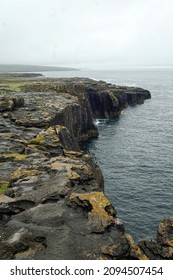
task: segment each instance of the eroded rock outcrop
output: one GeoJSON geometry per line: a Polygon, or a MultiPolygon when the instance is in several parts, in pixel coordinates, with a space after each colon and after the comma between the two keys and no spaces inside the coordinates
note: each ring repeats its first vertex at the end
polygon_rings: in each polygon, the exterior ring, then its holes
{"type": "Polygon", "coordinates": [[[0,112],[13,111],[15,108],[20,107],[24,105],[24,98],[20,96],[11,97],[9,96],[3,96],[1,97],[0,98],[0,112]]]}
{"type": "Polygon", "coordinates": [[[45,83],[37,82],[27,85],[25,85],[23,89],[30,92],[41,92],[52,91],[61,93],[65,92],[69,94],[77,97],[78,101],[84,110],[90,115],[92,110],[92,115],[96,118],[103,118],[108,117],[119,116],[122,110],[129,105],[141,104],[147,99],[151,98],[150,92],[141,88],[124,86],[118,86],[107,83],[103,81],[95,81],[90,79],[84,78],[75,78],[71,79],[59,79],[59,81],[53,79],[45,81],[45,83]]]}
{"type": "Polygon", "coordinates": [[[150,97],[149,93],[141,89],[114,86],[103,82],[98,82],[87,79],[62,79],[58,80],[48,80],[34,81],[24,85],[22,93],[11,96],[1,96],[0,103],[0,173],[0,259],[147,259],[147,254],[144,254],[143,247],[136,246],[130,236],[125,233],[123,223],[117,218],[115,209],[104,194],[104,183],[101,171],[94,161],[91,155],[82,154],[79,147],[79,141],[98,135],[97,128],[94,124],[94,117],[102,117],[117,116],[129,104],[141,103],[145,99],[150,97]],[[128,97],[133,94],[133,98],[128,97]]]}
{"type": "Polygon", "coordinates": [[[159,224],[156,237],[151,240],[148,240],[139,242],[139,246],[142,250],[148,257],[149,259],[154,260],[160,260],[164,259],[171,260],[173,259],[173,217],[169,217],[171,218],[165,219],[159,224]]]}

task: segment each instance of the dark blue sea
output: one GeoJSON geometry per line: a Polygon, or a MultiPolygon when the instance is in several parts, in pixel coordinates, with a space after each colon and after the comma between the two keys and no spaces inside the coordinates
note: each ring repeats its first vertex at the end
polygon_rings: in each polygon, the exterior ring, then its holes
{"type": "Polygon", "coordinates": [[[98,120],[99,138],[86,142],[84,149],[90,153],[92,153],[103,172],[105,183],[105,192],[117,211],[117,216],[123,220],[125,224],[126,232],[131,234],[136,241],[143,239],[149,239],[155,236],[158,224],[163,219],[173,215],[173,69],[156,69],[124,69],[112,71],[87,71],[49,72],[43,73],[47,76],[62,77],[87,77],[113,83],[119,85],[126,85],[143,87],[151,92],[152,98],[141,105],[130,107],[124,110],[119,118],[104,120],[98,120]]]}

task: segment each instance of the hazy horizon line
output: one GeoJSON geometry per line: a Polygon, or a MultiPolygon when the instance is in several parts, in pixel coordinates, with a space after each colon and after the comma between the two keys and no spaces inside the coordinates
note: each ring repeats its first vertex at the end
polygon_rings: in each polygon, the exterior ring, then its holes
{"type": "Polygon", "coordinates": [[[95,71],[99,70],[102,71],[106,70],[108,71],[120,69],[172,69],[173,67],[173,65],[172,64],[162,65],[163,64],[157,65],[114,65],[96,64],[92,66],[79,65],[73,64],[50,64],[44,63],[46,64],[39,64],[15,63],[0,63],[0,66],[15,66],[22,67],[27,66],[32,67],[46,67],[68,68],[66,69],[70,68],[72,71],[79,70],[84,71],[91,70],[89,71],[96,70],[95,71]]]}

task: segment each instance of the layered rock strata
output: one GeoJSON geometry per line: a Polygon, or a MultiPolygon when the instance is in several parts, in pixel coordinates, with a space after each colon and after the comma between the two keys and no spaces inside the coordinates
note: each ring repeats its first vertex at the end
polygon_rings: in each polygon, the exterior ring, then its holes
{"type": "Polygon", "coordinates": [[[115,210],[105,195],[103,177],[100,169],[93,160],[92,156],[82,153],[79,146],[79,141],[98,136],[98,130],[94,123],[94,118],[118,116],[122,110],[130,104],[142,103],[145,99],[150,98],[150,93],[142,89],[136,88],[114,86],[101,81],[97,82],[92,80],[75,78],[77,79],[59,79],[34,81],[26,83],[23,87],[23,92],[15,95],[1,95],[0,100],[0,207],[0,259],[147,259],[151,256],[144,250],[142,245],[136,246],[133,241],[132,237],[126,234],[122,221],[117,218],[115,210]]]}

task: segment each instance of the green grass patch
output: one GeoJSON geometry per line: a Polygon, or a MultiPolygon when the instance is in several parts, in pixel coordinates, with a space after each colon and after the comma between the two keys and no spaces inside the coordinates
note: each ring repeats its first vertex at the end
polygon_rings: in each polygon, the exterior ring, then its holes
{"type": "Polygon", "coordinates": [[[8,85],[11,90],[17,93],[20,92],[21,92],[21,88],[22,84],[18,82],[10,82],[8,85]]]}
{"type": "Polygon", "coordinates": [[[0,94],[13,94],[23,92],[23,87],[25,86],[26,82],[14,81],[4,81],[1,83],[0,81],[0,94]]]}
{"type": "Polygon", "coordinates": [[[7,189],[9,184],[9,182],[5,180],[0,180],[0,194],[4,193],[7,189]]]}
{"type": "Polygon", "coordinates": [[[23,82],[11,81],[10,83],[9,81],[7,85],[9,89],[10,90],[15,93],[19,93],[22,92],[22,87],[27,83],[23,82]]]}

